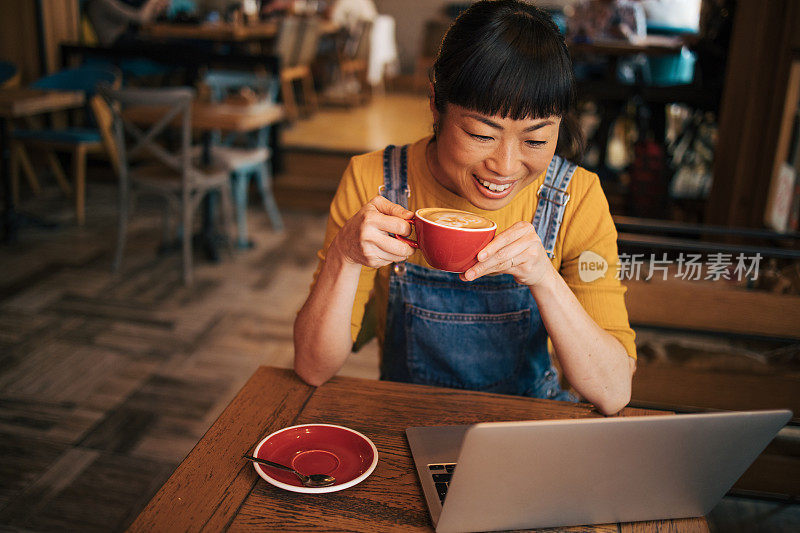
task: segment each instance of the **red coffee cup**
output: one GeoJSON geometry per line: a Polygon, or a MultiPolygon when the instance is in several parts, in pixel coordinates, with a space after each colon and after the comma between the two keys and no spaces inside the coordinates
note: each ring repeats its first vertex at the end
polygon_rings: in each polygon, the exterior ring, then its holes
{"type": "Polygon", "coordinates": [[[424,208],[416,211],[414,217],[409,221],[416,231],[417,241],[398,235],[396,237],[414,248],[420,249],[427,262],[436,269],[456,273],[464,272],[477,263],[477,254],[494,238],[497,226],[494,222],[469,212],[442,208],[424,208]],[[469,227],[470,221],[479,220],[482,225],[491,224],[487,227],[469,227]],[[465,226],[456,225],[466,220],[465,226]],[[438,221],[430,220],[438,217],[438,221]]]}

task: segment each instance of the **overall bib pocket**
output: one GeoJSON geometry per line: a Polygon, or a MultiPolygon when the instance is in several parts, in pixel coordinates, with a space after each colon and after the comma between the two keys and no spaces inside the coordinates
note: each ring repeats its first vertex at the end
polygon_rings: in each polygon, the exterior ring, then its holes
{"type": "Polygon", "coordinates": [[[518,376],[524,365],[525,350],[530,331],[530,309],[498,314],[465,314],[436,312],[406,303],[405,310],[405,324],[407,343],[407,363],[409,372],[414,382],[432,385],[495,392],[512,392],[518,376]]]}

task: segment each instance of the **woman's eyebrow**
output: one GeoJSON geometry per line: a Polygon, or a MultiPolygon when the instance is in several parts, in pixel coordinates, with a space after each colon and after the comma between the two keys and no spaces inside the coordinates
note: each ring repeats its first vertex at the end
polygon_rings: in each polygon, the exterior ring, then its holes
{"type": "MultiPolygon", "coordinates": [[[[505,129],[501,125],[483,116],[476,114],[468,113],[464,115],[470,118],[472,118],[481,122],[495,129],[501,130],[505,129]]],[[[545,121],[538,123],[524,129],[523,132],[525,133],[537,130],[542,128],[546,126],[554,124],[554,122],[550,120],[545,120],[545,121]]]]}
{"type": "Polygon", "coordinates": [[[527,128],[524,129],[523,132],[529,132],[537,130],[542,128],[546,126],[554,124],[554,122],[549,120],[547,120],[531,126],[527,128]]]}
{"type": "Polygon", "coordinates": [[[493,128],[501,130],[504,128],[501,125],[491,120],[480,115],[471,113],[467,113],[465,116],[472,118],[481,122],[493,128]]]}

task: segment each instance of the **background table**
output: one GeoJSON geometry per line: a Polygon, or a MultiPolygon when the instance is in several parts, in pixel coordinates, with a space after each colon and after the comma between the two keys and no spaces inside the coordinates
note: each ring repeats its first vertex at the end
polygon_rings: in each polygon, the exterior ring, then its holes
{"type": "MultiPolygon", "coordinates": [[[[238,42],[273,39],[279,33],[280,23],[277,19],[244,24],[236,24],[224,22],[216,23],[185,24],[181,23],[157,22],[144,25],[142,30],[146,35],[156,38],[204,40],[226,42],[238,42]]],[[[329,34],[338,31],[339,26],[331,21],[323,19],[320,29],[320,34],[329,34]]]]}
{"type": "Polygon", "coordinates": [[[679,53],[684,45],[684,41],[679,37],[669,37],[654,35],[650,35],[634,41],[622,40],[598,40],[587,43],[572,42],[568,44],[570,52],[574,54],[620,56],[636,55],[643,53],[650,56],[665,55],[679,53]]]}
{"type": "MultiPolygon", "coordinates": [[[[493,421],[601,417],[591,405],[567,403],[370,380],[338,377],[318,388],[307,386],[289,370],[260,367],[223,413],[134,522],[129,531],[272,530],[368,531],[429,531],[433,528],[405,436],[405,427],[419,425],[465,424],[493,421]],[[259,477],[250,463],[241,458],[264,437],[281,428],[302,423],[327,423],[343,425],[363,433],[374,442],[379,452],[379,461],[375,470],[366,480],[352,488],[328,494],[301,494],[284,491],[268,484],[259,477]]],[[[569,531],[645,532],[650,531],[709,531],[704,518],[565,528],[569,531]]],[[[665,412],[627,408],[622,415],[657,415],[665,412]]]]}
{"type": "MultiPolygon", "coordinates": [[[[261,104],[243,105],[207,102],[194,102],[192,108],[191,124],[193,129],[200,131],[207,131],[218,130],[242,133],[257,130],[282,121],[285,115],[283,106],[271,104],[261,104]]],[[[153,124],[162,118],[169,109],[161,106],[137,106],[126,109],[123,113],[125,117],[134,122],[142,124],[153,124]]],[[[175,125],[179,124],[181,120],[175,119],[175,125]]]]}
{"type": "Polygon", "coordinates": [[[79,107],[84,103],[85,97],[82,91],[50,91],[28,88],[14,88],[12,89],[0,89],[0,117],[5,118],[15,118],[79,107]]]}
{"type": "Polygon", "coordinates": [[[76,108],[82,106],[85,100],[84,92],[77,91],[48,91],[26,88],[15,88],[13,89],[0,89],[0,177],[4,199],[4,208],[2,220],[3,228],[3,240],[10,242],[15,241],[18,227],[20,223],[20,216],[16,211],[10,184],[10,170],[7,152],[9,145],[7,137],[9,125],[9,120],[39,114],[76,108]]]}

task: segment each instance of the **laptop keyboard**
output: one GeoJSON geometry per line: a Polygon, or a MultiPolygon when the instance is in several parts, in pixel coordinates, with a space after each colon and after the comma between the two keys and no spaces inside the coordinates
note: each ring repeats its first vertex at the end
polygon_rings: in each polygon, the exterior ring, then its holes
{"type": "Polygon", "coordinates": [[[441,503],[443,504],[448,490],[450,481],[456,465],[455,463],[444,463],[440,464],[429,464],[428,467],[433,479],[441,503]]]}

